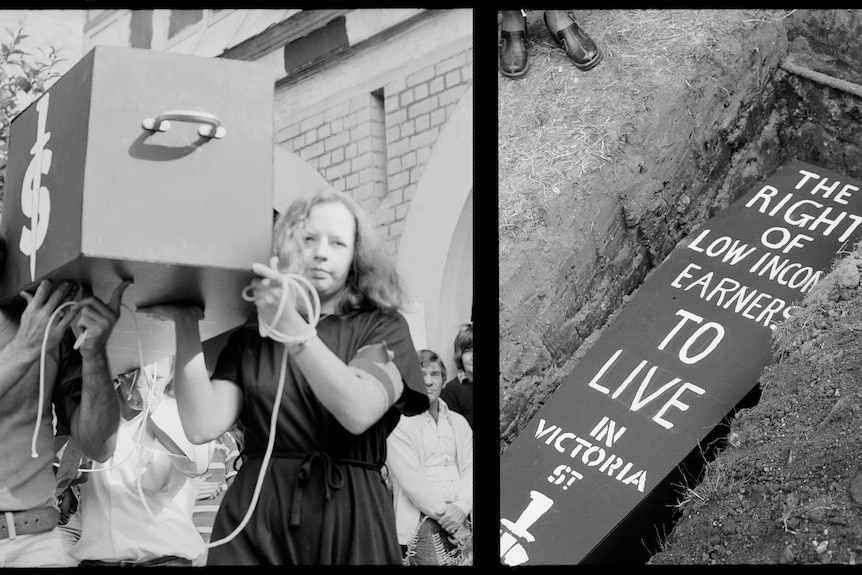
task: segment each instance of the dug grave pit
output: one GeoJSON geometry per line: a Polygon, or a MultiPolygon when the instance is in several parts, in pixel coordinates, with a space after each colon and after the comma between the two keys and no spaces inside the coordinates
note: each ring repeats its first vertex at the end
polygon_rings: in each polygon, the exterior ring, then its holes
{"type": "MultiPolygon", "coordinates": [[[[748,40],[750,50],[740,49],[734,56],[750,68],[734,92],[704,83],[658,110],[657,129],[649,134],[631,134],[627,146],[635,151],[628,164],[613,166],[602,173],[602,179],[619,192],[620,203],[610,209],[595,235],[605,242],[596,248],[595,265],[567,271],[570,276],[589,275],[592,279],[576,304],[570,304],[577,312],[558,314],[558,325],[550,324],[544,333],[534,333],[542,342],[565,341],[556,348],[545,344],[550,354],[563,359],[557,370],[566,370],[585,353],[603,323],[631,294],[646,276],[690,232],[790,159],[798,159],[859,179],[859,98],[839,82],[839,87],[789,71],[794,66],[823,73],[842,82],[857,80],[846,73],[857,54],[848,53],[846,39],[858,30],[857,21],[836,11],[831,15],[804,11],[748,40]],[[705,123],[698,131],[689,126],[682,130],[681,109],[693,111],[690,116],[705,123]],[[579,340],[576,353],[568,355],[563,346],[579,340]],[[661,143],[644,149],[639,138],[661,143]],[[667,160],[666,151],[676,155],[677,161],[667,160]],[[643,150],[653,150],[654,158],[643,150]]],[[[531,383],[519,389],[518,384],[507,386],[506,376],[518,375],[506,361],[501,345],[501,431],[504,447],[543,402],[552,400],[553,380],[545,370],[526,374],[531,383]]],[[[674,507],[658,508],[654,524],[614,557],[641,563],[652,554],[673,524],[674,507]]],[[[677,485],[694,486],[702,473],[704,457],[694,451],[677,485]]],[[[707,462],[723,444],[726,427],[719,425],[704,446],[707,462]]],[[[744,403],[752,406],[757,400],[756,388],[744,403]]],[[[501,311],[501,328],[506,324],[501,311]]]]}

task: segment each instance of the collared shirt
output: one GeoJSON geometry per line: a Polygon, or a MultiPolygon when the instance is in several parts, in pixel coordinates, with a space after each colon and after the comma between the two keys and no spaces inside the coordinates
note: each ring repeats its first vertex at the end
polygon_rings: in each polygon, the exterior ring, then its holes
{"type": "Polygon", "coordinates": [[[471,514],[473,501],[473,437],[471,428],[464,417],[450,410],[442,398],[438,403],[438,418],[436,422],[427,411],[415,416],[402,418],[387,440],[387,466],[390,470],[393,486],[396,521],[399,543],[406,544],[412,531],[418,523],[420,511],[434,518],[444,512],[449,503],[455,504],[466,514],[471,514]]]}
{"type": "Polygon", "coordinates": [[[418,416],[423,422],[422,438],[425,457],[425,471],[428,478],[439,490],[441,496],[447,504],[458,500],[458,483],[460,476],[456,461],[457,447],[454,431],[450,423],[449,411],[444,402],[438,402],[439,410],[437,422],[427,411],[418,416]]]}

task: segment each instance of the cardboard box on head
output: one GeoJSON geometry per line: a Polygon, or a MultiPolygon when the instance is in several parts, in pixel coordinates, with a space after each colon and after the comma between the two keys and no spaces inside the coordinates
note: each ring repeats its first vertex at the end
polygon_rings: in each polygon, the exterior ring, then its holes
{"type": "MultiPolygon", "coordinates": [[[[267,67],[255,63],[163,53],[147,50],[98,46],[12,122],[8,168],[0,233],[6,240],[6,255],[0,278],[0,304],[13,304],[20,290],[33,290],[43,279],[71,279],[90,286],[95,295],[106,301],[123,278],[132,280],[122,302],[131,309],[173,301],[192,302],[206,307],[200,335],[206,340],[242,324],[254,308],[239,295],[252,278],[251,263],[268,260],[272,235],[273,184],[272,145],[274,77],[267,67]]],[[[119,374],[140,366],[138,340],[142,345],[145,365],[174,353],[173,325],[124,310],[108,345],[112,371],[119,374]]]]}

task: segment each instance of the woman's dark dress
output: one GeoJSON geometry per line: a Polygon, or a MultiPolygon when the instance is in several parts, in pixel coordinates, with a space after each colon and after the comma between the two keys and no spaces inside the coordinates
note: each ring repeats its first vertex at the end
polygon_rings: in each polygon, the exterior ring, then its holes
{"type": "MultiPolygon", "coordinates": [[[[414,416],[428,408],[422,374],[405,319],[398,313],[367,311],[343,317],[329,315],[321,319],[316,328],[321,341],[347,364],[363,346],[385,342],[404,381],[404,390],[398,402],[372,427],[360,436],[349,434],[318,400],[289,355],[283,395],[278,418],[275,445],[257,507],[248,524],[232,541],[210,549],[207,564],[401,564],[392,501],[379,471],[386,459],[386,438],[397,423],[401,413],[414,416]]],[[[279,379],[283,345],[259,335],[257,325],[246,325],[231,336],[218,360],[212,379],[230,379],[242,388],[244,399],[240,422],[244,430],[244,461],[216,516],[211,541],[216,541],[230,534],[242,520],[250,505],[268,440],[270,419],[279,379]]]]}

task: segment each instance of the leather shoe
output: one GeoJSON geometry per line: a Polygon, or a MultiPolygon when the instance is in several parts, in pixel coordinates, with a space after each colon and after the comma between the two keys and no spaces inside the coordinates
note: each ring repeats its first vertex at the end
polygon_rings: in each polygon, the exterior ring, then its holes
{"type": "MultiPolygon", "coordinates": [[[[549,27],[548,28],[552,36],[565,50],[567,55],[573,62],[576,67],[583,71],[589,70],[597,65],[602,60],[602,53],[589,36],[580,29],[576,22],[573,21],[568,27],[556,33],[549,27]]],[[[545,21],[547,26],[547,17],[545,21]]]]}
{"type": "Polygon", "coordinates": [[[501,29],[500,35],[499,58],[499,65],[501,73],[505,76],[512,78],[518,78],[525,75],[529,66],[528,54],[524,44],[526,35],[526,31],[519,31],[509,32],[501,29]]]}

